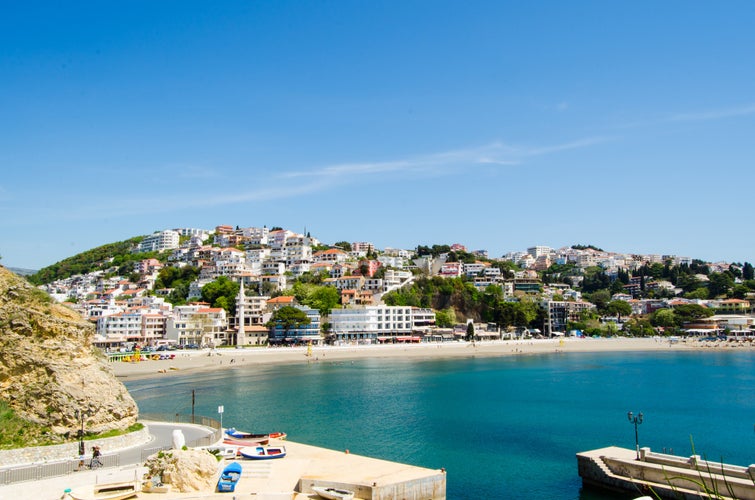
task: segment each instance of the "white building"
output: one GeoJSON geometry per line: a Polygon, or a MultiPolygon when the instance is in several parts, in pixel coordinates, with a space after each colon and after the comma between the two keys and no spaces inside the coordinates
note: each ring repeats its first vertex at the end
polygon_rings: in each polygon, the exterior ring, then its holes
{"type": "Polygon", "coordinates": [[[541,256],[545,256],[550,255],[553,251],[553,249],[547,246],[534,246],[527,249],[527,253],[536,259],[541,256]]]}
{"type": "Polygon", "coordinates": [[[221,308],[211,308],[197,304],[182,306],[175,306],[172,317],[168,319],[166,326],[166,338],[175,341],[180,345],[195,344],[205,346],[225,345],[228,325],[225,310],[221,308]]]}
{"type": "Polygon", "coordinates": [[[156,251],[158,252],[171,249],[177,249],[179,246],[179,240],[180,236],[178,232],[173,230],[163,230],[165,231],[157,232],[144,238],[140,243],[138,247],[138,252],[151,252],[156,251]]]}
{"type": "Polygon", "coordinates": [[[337,342],[359,341],[368,343],[395,340],[403,340],[412,336],[412,307],[400,306],[386,306],[382,305],[348,309],[332,309],[329,319],[331,326],[332,337],[337,342]]]}

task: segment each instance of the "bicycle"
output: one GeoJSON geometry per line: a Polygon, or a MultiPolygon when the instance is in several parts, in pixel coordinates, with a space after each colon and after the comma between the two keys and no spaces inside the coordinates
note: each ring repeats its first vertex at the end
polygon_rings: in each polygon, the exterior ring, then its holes
{"type": "Polygon", "coordinates": [[[103,467],[103,463],[98,459],[100,458],[94,457],[96,458],[92,458],[88,466],[89,469],[95,469],[103,467]]]}

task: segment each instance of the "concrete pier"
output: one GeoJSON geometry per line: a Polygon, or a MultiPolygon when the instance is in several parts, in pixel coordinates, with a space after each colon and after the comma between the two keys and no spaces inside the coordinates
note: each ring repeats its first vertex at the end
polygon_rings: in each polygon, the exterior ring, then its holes
{"type": "MultiPolygon", "coordinates": [[[[446,500],[446,475],[444,470],[429,469],[356,455],[342,451],[331,450],[289,441],[277,441],[276,444],[285,445],[287,452],[286,458],[262,461],[237,459],[242,466],[242,475],[234,494],[218,493],[213,490],[181,493],[175,491],[141,492],[137,497],[159,500],[185,499],[252,498],[259,500],[312,500],[320,497],[311,490],[313,486],[328,486],[355,491],[355,499],[370,500],[446,500]]],[[[42,500],[58,500],[65,488],[74,488],[102,483],[141,479],[147,471],[144,466],[135,465],[114,469],[101,469],[77,473],[59,477],[22,482],[0,486],[0,498],[28,498],[31,483],[35,498],[42,500]]],[[[230,459],[218,462],[217,476],[230,459]]]]}
{"type": "Polygon", "coordinates": [[[747,467],[724,464],[702,460],[699,456],[683,457],[652,452],[649,448],[641,448],[639,461],[634,450],[616,447],[608,447],[577,454],[578,469],[584,485],[633,494],[657,496],[672,499],[696,499],[713,497],[719,499],[755,500],[755,464],[747,467]]]}
{"type": "Polygon", "coordinates": [[[284,441],[288,454],[284,459],[255,462],[251,460],[241,461],[243,472],[236,491],[242,495],[251,494],[258,498],[291,498],[295,500],[318,498],[312,490],[312,486],[325,486],[355,491],[355,498],[370,500],[413,499],[442,500],[446,498],[446,476],[443,471],[429,469],[371,458],[292,442],[284,441]]]}

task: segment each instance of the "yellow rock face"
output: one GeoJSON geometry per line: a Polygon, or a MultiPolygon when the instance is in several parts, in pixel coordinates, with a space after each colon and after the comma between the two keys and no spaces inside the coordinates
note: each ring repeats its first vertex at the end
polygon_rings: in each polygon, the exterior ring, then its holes
{"type": "Polygon", "coordinates": [[[115,378],[103,354],[91,345],[94,328],[77,313],[63,306],[54,304],[48,296],[23,279],[0,266],[0,397],[10,405],[20,417],[50,429],[53,435],[75,435],[81,423],[74,414],[77,410],[86,413],[86,431],[98,433],[114,429],[124,429],[136,422],[138,407],[121,382],[115,378]]]}

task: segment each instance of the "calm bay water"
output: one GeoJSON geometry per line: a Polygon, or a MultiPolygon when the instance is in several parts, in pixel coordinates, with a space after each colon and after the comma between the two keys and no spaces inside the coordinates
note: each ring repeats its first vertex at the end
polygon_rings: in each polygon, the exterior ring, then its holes
{"type": "Polygon", "coordinates": [[[743,466],[755,461],[755,352],[742,352],[576,353],[417,361],[380,359],[270,366],[244,366],[215,373],[190,374],[161,379],[125,382],[143,412],[191,413],[191,390],[196,394],[195,414],[218,417],[218,405],[224,405],[223,424],[254,432],[286,431],[293,441],[436,469],[446,467],[448,499],[503,498],[590,500],[620,498],[597,491],[582,491],[575,453],[610,445],[635,448],[634,426],[627,420],[627,411],[644,412],[644,423],[639,426],[640,445],[680,455],[692,455],[691,437],[698,455],[743,466]]]}

